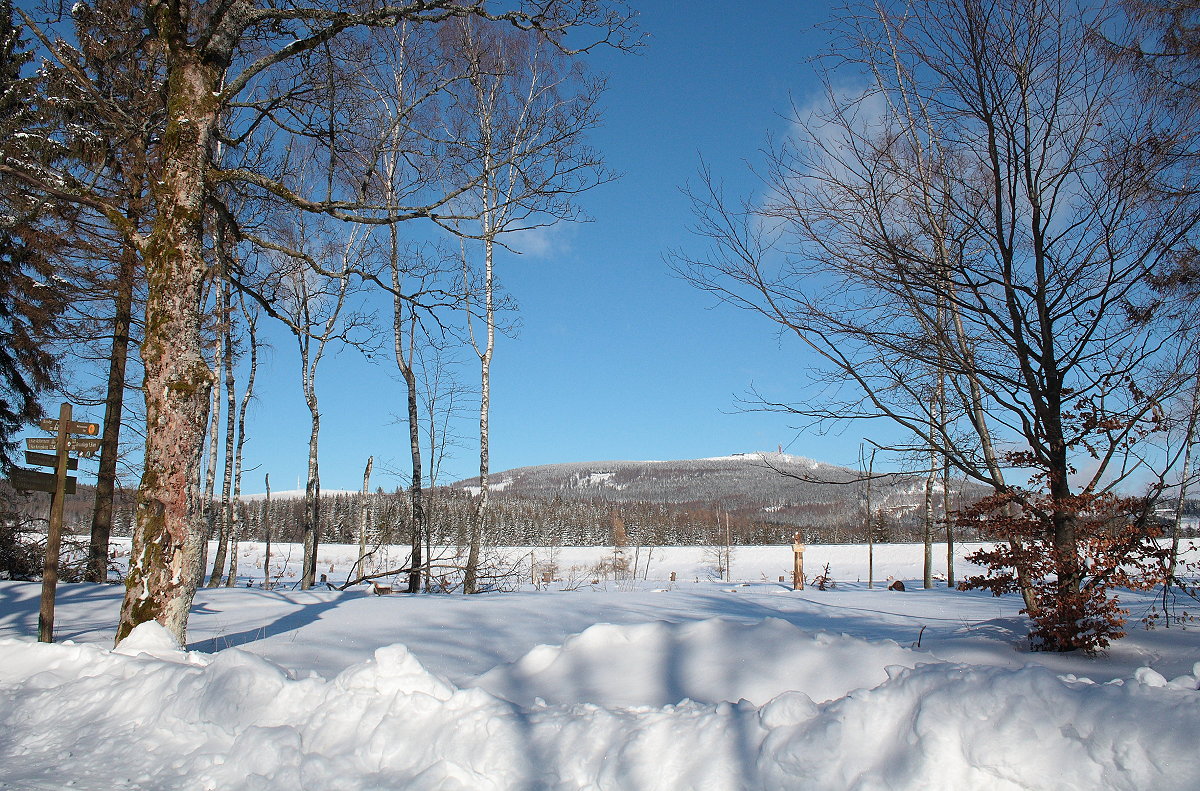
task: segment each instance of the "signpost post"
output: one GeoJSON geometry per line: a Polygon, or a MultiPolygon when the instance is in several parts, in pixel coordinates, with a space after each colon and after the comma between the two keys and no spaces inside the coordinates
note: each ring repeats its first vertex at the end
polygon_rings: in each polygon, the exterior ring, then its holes
{"type": "Polygon", "coordinates": [[[51,502],[51,513],[47,538],[39,616],[39,642],[53,642],[53,634],[55,595],[66,487],[68,429],[72,414],[71,404],[62,404],[57,429],[56,446],[55,488],[51,502]]]}
{"type": "Polygon", "coordinates": [[[793,590],[803,590],[805,581],[803,555],[805,550],[805,546],[802,533],[798,532],[794,534],[794,542],[792,546],[794,554],[793,585],[793,590]]]}
{"type": "Polygon", "coordinates": [[[47,535],[39,618],[39,642],[53,642],[55,595],[65,499],[65,495],[76,493],[76,479],[68,476],[67,472],[78,468],[78,461],[68,455],[73,451],[89,457],[101,448],[101,439],[75,439],[70,434],[99,435],[99,424],[73,421],[71,404],[61,404],[59,418],[42,420],[39,425],[43,430],[56,433],[53,437],[27,437],[25,459],[27,464],[54,468],[54,474],[19,468],[13,470],[11,480],[15,488],[36,491],[48,491],[51,495],[51,510],[47,535]],[[38,452],[53,450],[53,454],[38,452]]]}

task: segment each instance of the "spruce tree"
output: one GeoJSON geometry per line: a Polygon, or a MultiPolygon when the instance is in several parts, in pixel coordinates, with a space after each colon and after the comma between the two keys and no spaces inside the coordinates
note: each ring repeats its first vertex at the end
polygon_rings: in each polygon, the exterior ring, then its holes
{"type": "Polygon", "coordinates": [[[20,179],[12,175],[14,167],[26,172],[51,162],[57,154],[33,78],[22,75],[33,61],[15,21],[12,0],[0,0],[0,468],[7,470],[13,462],[14,436],[23,426],[43,416],[39,395],[54,384],[57,362],[45,343],[65,297],[53,275],[50,257],[54,239],[40,226],[46,214],[44,201],[20,179]]]}

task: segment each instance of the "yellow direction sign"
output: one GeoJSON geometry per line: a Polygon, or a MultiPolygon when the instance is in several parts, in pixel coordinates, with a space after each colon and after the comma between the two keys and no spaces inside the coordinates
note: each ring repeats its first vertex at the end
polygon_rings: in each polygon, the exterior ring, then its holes
{"type": "MultiPolygon", "coordinates": [[[[99,424],[82,422],[72,420],[67,422],[67,433],[74,434],[82,434],[90,436],[98,436],[100,429],[99,424]]],[[[42,419],[39,424],[40,428],[45,431],[57,433],[59,430],[60,421],[56,419],[42,419]]]]}

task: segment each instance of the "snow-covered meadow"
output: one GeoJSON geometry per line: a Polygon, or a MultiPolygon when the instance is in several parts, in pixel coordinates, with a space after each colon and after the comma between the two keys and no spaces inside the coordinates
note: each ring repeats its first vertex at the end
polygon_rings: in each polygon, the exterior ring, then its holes
{"type": "MultiPolygon", "coordinates": [[[[789,547],[735,547],[730,581],[714,579],[712,552],[700,547],[640,550],[638,579],[611,579],[592,571],[611,548],[562,548],[555,558],[562,581],[534,586],[530,562],[547,563],[549,550],[508,550],[520,589],[471,597],[441,594],[370,596],[363,585],[344,592],[292,589],[300,548],[275,547],[273,566],[283,585],[263,591],[262,545],[247,544],[239,552],[240,586],[198,592],[185,651],[154,625],[143,625],[115,651],[110,648],[122,591],[118,586],[64,585],[59,588],[55,645],[36,644],[39,585],[0,582],[0,788],[171,789],[950,789],[1200,789],[1200,756],[1194,747],[1200,710],[1200,627],[1144,630],[1138,621],[1153,603],[1151,595],[1129,594],[1130,635],[1101,657],[1028,653],[1019,599],[920,587],[920,546],[877,546],[874,577],[905,580],[905,593],[868,587],[865,546],[811,546],[804,557],[810,578],[829,564],[835,589],[791,591],[789,547]]],[[[337,583],[348,573],[357,548],[329,545],[321,554],[321,571],[337,583]]]]}

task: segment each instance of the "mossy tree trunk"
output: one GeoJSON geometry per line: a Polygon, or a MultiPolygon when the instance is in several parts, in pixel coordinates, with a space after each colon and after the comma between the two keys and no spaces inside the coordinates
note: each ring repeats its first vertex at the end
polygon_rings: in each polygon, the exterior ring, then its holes
{"type": "Polygon", "coordinates": [[[130,564],[116,637],[118,643],[139,624],[156,619],[182,643],[186,640],[187,615],[202,570],[197,565],[205,535],[204,509],[199,494],[199,476],[212,376],[201,350],[202,286],[207,273],[202,251],[202,212],[211,139],[218,120],[219,87],[227,64],[202,58],[187,37],[187,19],[178,6],[161,3],[148,12],[153,29],[168,51],[168,115],[161,145],[163,165],[162,179],[152,186],[157,214],[145,246],[147,297],[142,353],[147,427],[144,469],[136,497],[136,519],[130,564]]]}

